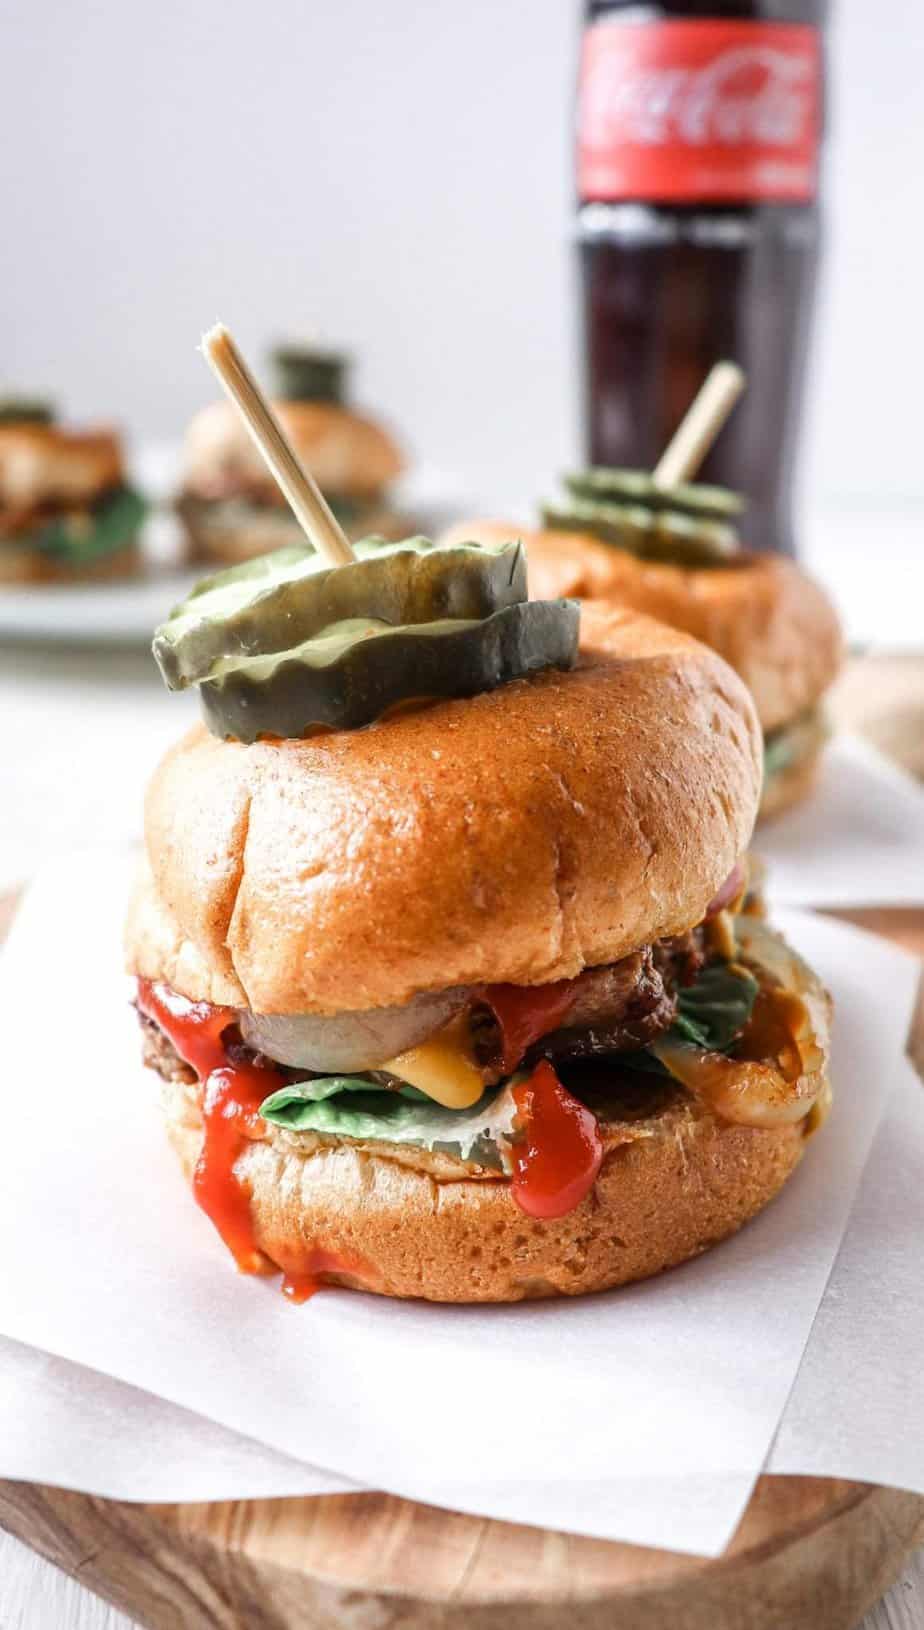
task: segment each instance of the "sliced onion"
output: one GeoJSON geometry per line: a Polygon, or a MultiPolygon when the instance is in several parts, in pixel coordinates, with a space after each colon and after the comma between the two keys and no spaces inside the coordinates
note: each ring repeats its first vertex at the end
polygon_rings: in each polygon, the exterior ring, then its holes
{"type": "Polygon", "coordinates": [[[239,1028],[248,1045],[280,1063],[321,1073],[340,1074],[377,1068],[441,1030],[469,1000],[466,988],[460,987],[418,996],[406,1005],[326,1016],[306,1014],[292,1015],[259,1015],[243,1009],[238,1012],[239,1028]]]}
{"type": "Polygon", "coordinates": [[[734,1059],[661,1036],[649,1045],[674,1078],[718,1116],[734,1123],[767,1128],[800,1122],[819,1104],[820,1119],[827,1111],[827,1067],[830,1028],[829,1001],[821,983],[797,954],[761,923],[751,919],[739,919],[739,939],[751,965],[764,968],[778,980],[785,1003],[787,1041],[776,1057],[758,1060],[734,1059]]]}
{"type": "Polygon", "coordinates": [[[795,1123],[809,1115],[823,1084],[823,1077],[802,1071],[791,1080],[773,1063],[729,1059],[721,1054],[705,1052],[689,1045],[658,1039],[650,1047],[676,1080],[722,1119],[749,1126],[766,1128],[795,1123]]]}
{"type": "Polygon", "coordinates": [[[723,885],[706,909],[705,916],[706,921],[717,915],[733,902],[744,892],[747,881],[747,872],[744,862],[738,861],[723,885]]]}

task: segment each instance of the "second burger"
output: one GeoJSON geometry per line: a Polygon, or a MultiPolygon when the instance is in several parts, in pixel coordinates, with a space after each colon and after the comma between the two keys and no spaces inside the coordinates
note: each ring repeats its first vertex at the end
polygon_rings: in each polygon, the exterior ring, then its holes
{"type": "MultiPolygon", "coordinates": [[[[299,459],[321,487],[345,532],[353,539],[374,533],[395,538],[408,528],[395,510],[389,489],[404,469],[404,455],[391,433],[381,422],[360,412],[346,400],[347,357],[306,347],[282,346],[274,352],[277,389],[273,408],[299,459]]],[[[303,544],[303,535],[231,403],[219,400],[201,410],[189,425],[184,443],[182,485],[176,504],[192,559],[220,564],[240,562],[284,546],[303,544]]]]}

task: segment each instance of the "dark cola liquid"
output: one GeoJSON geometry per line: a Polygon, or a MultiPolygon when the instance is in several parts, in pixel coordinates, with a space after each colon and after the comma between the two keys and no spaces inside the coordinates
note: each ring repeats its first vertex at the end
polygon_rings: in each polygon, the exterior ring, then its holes
{"type": "MultiPolygon", "coordinates": [[[[578,218],[584,322],[585,435],[587,458],[594,463],[648,467],[656,463],[713,363],[727,357],[739,362],[748,374],[748,388],[699,472],[700,478],[742,491],[750,504],[743,529],[748,548],[794,554],[791,502],[819,249],[817,200],[613,197],[620,184],[618,149],[613,154],[615,185],[607,179],[594,197],[594,174],[585,172],[578,218]]],[[[757,101],[763,60],[758,50],[755,69],[731,59],[725,88],[713,94],[707,77],[713,66],[688,70],[692,89],[672,116],[682,136],[691,127],[700,147],[664,144],[652,183],[673,188],[672,159],[680,166],[702,151],[713,122],[721,133],[768,125],[757,101]]],[[[657,25],[664,20],[738,19],[818,24],[820,7],[805,5],[699,5],[677,1],[669,6],[590,6],[588,19],[657,25]]],[[[635,124],[645,136],[661,134],[672,63],[668,62],[649,116],[641,90],[635,124]]],[[[642,168],[630,169],[627,190],[641,191],[650,174],[646,151],[640,147],[642,168]]],[[[769,119],[786,89],[770,86],[769,119]]]]}

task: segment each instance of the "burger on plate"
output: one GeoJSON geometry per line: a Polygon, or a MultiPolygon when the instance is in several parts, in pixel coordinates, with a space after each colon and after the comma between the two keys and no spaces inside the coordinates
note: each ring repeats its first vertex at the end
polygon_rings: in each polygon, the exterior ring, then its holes
{"type": "MultiPolygon", "coordinates": [[[[655,558],[587,532],[556,529],[524,530],[505,522],[480,520],[453,527],[444,541],[465,537],[492,543],[520,536],[528,546],[530,592],[540,598],[561,594],[626,607],[655,617],[711,646],[738,672],[752,693],[763,735],[764,753],[760,819],[769,819],[808,795],[814,786],[828,732],[822,704],[842,662],[842,634],[836,612],[822,587],[792,561],[781,556],[751,554],[741,550],[684,560],[689,541],[679,526],[675,558],[655,558]]],[[[585,526],[591,517],[581,514],[585,526]]]]}
{"type": "Polygon", "coordinates": [[[168,1134],[199,1201],[245,1272],[281,1272],[296,1299],[326,1280],[388,1296],[491,1303],[597,1291],[656,1273],[714,1246],[767,1206],[794,1170],[827,1109],[829,1000],[815,975],[759,915],[747,881],[747,852],[761,787],[761,739],[750,695],[730,667],[703,644],[630,610],[588,608],[580,653],[574,606],[528,602],[521,547],[439,549],[420,541],[323,573],[310,557],[261,562],[259,577],[220,573],[160,631],[154,646],[169,685],[200,684],[206,716],[160,763],[146,797],[145,858],[126,927],[146,1064],[160,1079],[168,1134]]]}
{"type": "MultiPolygon", "coordinates": [[[[278,386],[273,408],[298,458],[323,490],[340,524],[352,539],[369,535],[400,536],[407,526],[395,510],[389,489],[404,468],[403,454],[389,431],[380,422],[359,412],[345,401],[346,359],[337,354],[296,347],[280,347],[274,354],[278,386]]],[[[188,427],[184,445],[182,489],[176,504],[193,559],[232,564],[288,545],[303,546],[304,537],[233,405],[222,399],[198,412],[188,427]]]]}
{"type": "Polygon", "coordinates": [[[66,582],[124,576],[138,570],[138,535],[146,507],[143,499],[126,481],[120,438],[112,429],[79,430],[57,425],[47,404],[22,400],[0,402],[0,583],[66,582]]]}

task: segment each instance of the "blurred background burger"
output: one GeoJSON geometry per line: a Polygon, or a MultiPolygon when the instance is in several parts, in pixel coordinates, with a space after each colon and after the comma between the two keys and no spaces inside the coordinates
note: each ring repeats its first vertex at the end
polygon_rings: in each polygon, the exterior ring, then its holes
{"type": "MultiPolygon", "coordinates": [[[[391,506],[388,489],[404,468],[404,457],[389,431],[345,402],[348,361],[342,354],[291,344],[277,347],[271,356],[277,384],[274,407],[297,455],[321,487],[340,524],[353,540],[373,534],[397,538],[408,528],[391,506]]],[[[222,399],[199,411],[188,428],[183,447],[182,490],[177,502],[192,560],[232,564],[289,544],[300,545],[304,537],[231,404],[222,399]]]]}

